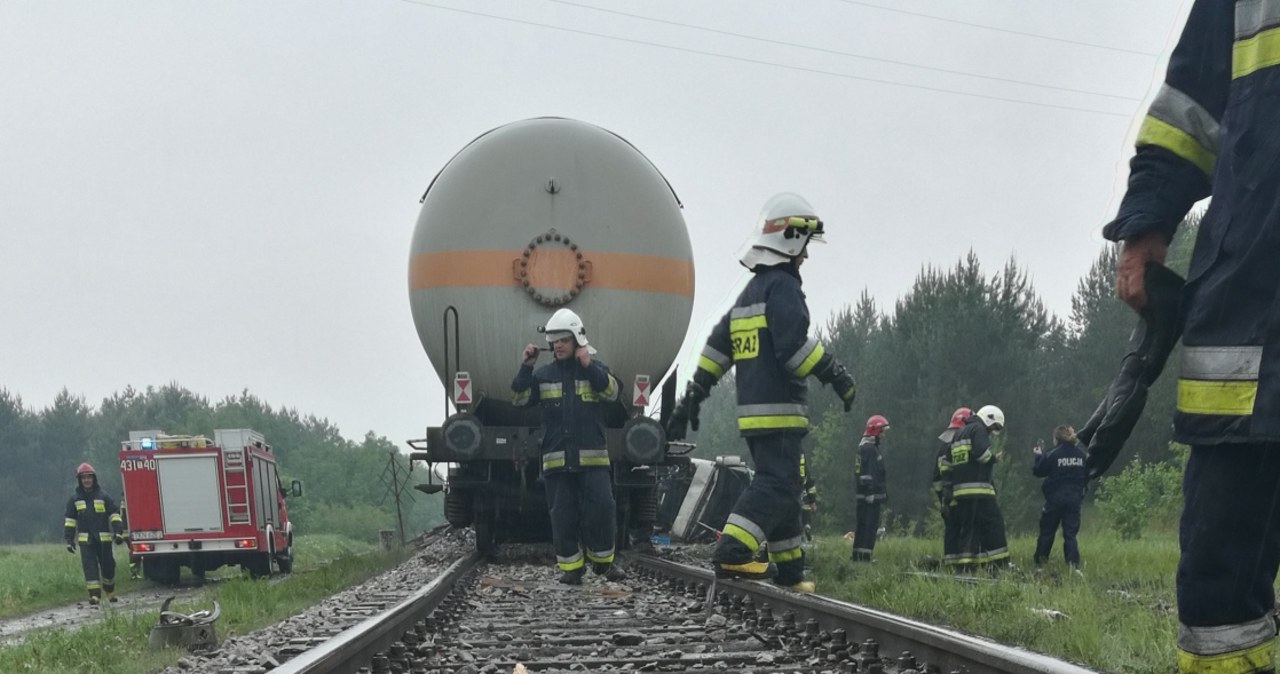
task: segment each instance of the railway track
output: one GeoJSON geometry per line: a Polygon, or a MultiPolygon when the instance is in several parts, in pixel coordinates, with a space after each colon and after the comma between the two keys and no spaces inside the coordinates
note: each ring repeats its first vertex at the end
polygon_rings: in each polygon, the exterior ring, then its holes
{"type": "Polygon", "coordinates": [[[966,672],[972,674],[1087,674],[1090,670],[1037,654],[823,597],[801,595],[761,583],[715,580],[710,571],[641,555],[630,559],[631,578],[616,585],[591,576],[581,588],[561,585],[542,555],[493,563],[471,554],[453,563],[443,574],[378,617],[372,617],[270,671],[277,673],[318,674],[345,672],[432,674],[493,674],[525,668],[529,672],[851,672],[906,674],[966,672]]]}

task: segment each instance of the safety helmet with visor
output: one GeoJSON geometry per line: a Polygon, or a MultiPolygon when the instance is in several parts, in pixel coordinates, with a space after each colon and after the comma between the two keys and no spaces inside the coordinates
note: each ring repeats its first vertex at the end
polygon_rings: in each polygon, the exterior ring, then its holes
{"type": "Polygon", "coordinates": [[[749,269],[762,265],[775,265],[790,261],[803,253],[805,247],[810,240],[823,241],[823,223],[807,200],[793,192],[784,192],[773,196],[765,203],[750,236],[744,245],[739,257],[741,264],[749,269]]]}
{"type": "Polygon", "coordinates": [[[977,415],[989,431],[997,431],[1003,429],[1005,422],[1005,417],[1003,412],[999,407],[992,405],[986,405],[978,410],[977,415]]]}
{"type": "Polygon", "coordinates": [[[547,343],[552,343],[564,337],[573,337],[578,346],[587,347],[592,354],[596,352],[594,348],[590,346],[586,333],[585,327],[580,317],[573,311],[567,308],[560,308],[548,320],[542,330],[545,334],[547,343]]]}

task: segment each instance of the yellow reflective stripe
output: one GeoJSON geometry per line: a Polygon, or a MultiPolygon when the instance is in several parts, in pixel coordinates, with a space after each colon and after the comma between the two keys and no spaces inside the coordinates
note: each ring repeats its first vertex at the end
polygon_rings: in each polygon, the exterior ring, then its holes
{"type": "Polygon", "coordinates": [[[747,316],[739,318],[731,318],[730,323],[730,332],[746,331],[747,330],[767,328],[767,320],[765,315],[759,314],[760,315],[747,316]]]}
{"type": "Polygon", "coordinates": [[[1243,77],[1263,68],[1269,67],[1280,63],[1280,28],[1272,28],[1246,39],[1237,41],[1233,44],[1232,57],[1232,79],[1243,77]]]}
{"type": "Polygon", "coordinates": [[[540,391],[540,399],[558,399],[563,397],[563,390],[558,387],[557,388],[548,390],[545,389],[540,391]]]}
{"type": "Polygon", "coordinates": [[[79,533],[77,536],[77,540],[80,542],[89,542],[89,537],[88,533],[79,533]]]}
{"type": "Polygon", "coordinates": [[[86,581],[85,585],[87,589],[92,590],[100,589],[101,585],[99,581],[86,581]]]}
{"type": "Polygon", "coordinates": [[[752,550],[757,550],[760,545],[759,541],[750,533],[745,529],[735,524],[727,523],[722,531],[722,535],[726,535],[736,539],[752,550]]]}
{"type": "Polygon", "coordinates": [[[821,343],[817,343],[810,353],[804,359],[794,371],[797,376],[802,377],[808,376],[818,361],[825,353],[825,349],[821,343]]]}
{"type": "Polygon", "coordinates": [[[87,503],[82,500],[76,500],[75,503],[75,508],[78,512],[87,509],[87,503]]]}
{"type": "Polygon", "coordinates": [[[708,372],[718,379],[723,375],[724,370],[720,365],[710,358],[704,355],[700,355],[698,363],[698,367],[708,372]]]}
{"type": "Polygon", "coordinates": [[[1258,387],[1258,381],[1211,381],[1184,379],[1179,378],[1178,382],[1177,399],[1177,411],[1189,414],[1243,416],[1252,415],[1258,387]]]}
{"type": "Polygon", "coordinates": [[[557,556],[557,563],[560,569],[566,571],[572,571],[583,567],[585,563],[582,552],[578,551],[575,555],[568,557],[557,556]]]}
{"type": "Polygon", "coordinates": [[[761,430],[795,428],[808,428],[808,417],[797,415],[771,415],[765,416],[738,417],[738,430],[761,430]]]}
{"type": "Polygon", "coordinates": [[[620,392],[620,384],[616,378],[612,374],[608,374],[608,383],[604,391],[600,394],[603,399],[608,400],[616,400],[620,392]]]}
{"type": "Polygon", "coordinates": [[[955,488],[953,491],[953,497],[972,495],[995,495],[995,491],[993,487],[989,486],[979,487],[955,488]]]}
{"type": "Polygon", "coordinates": [[[606,553],[587,551],[586,558],[594,563],[608,564],[613,562],[615,557],[614,551],[611,550],[606,553]]]}
{"type": "Polygon", "coordinates": [[[1192,163],[1207,175],[1211,175],[1216,161],[1215,151],[1203,147],[1187,132],[1148,114],[1138,132],[1136,145],[1157,145],[1168,150],[1192,163]]]}
{"type": "Polygon", "coordinates": [[[513,404],[517,406],[525,406],[531,399],[531,389],[526,389],[514,392],[512,400],[513,404]]]}
{"type": "Polygon", "coordinates": [[[579,450],[579,465],[584,466],[609,466],[610,462],[607,449],[596,449],[594,450],[579,450]]]}
{"type": "Polygon", "coordinates": [[[64,526],[69,528],[75,527],[77,522],[75,518],[64,518],[64,526]]]}
{"type": "Polygon", "coordinates": [[[95,513],[106,513],[105,503],[104,501],[95,499],[93,503],[95,513]]]}
{"type": "Polygon", "coordinates": [[[768,557],[770,562],[783,562],[800,559],[803,556],[802,549],[797,547],[788,550],[778,551],[769,550],[768,557]]]}
{"type": "Polygon", "coordinates": [[[104,542],[109,542],[112,538],[112,533],[107,533],[99,532],[99,541],[104,542]]]}
{"type": "Polygon", "coordinates": [[[562,467],[565,465],[565,455],[563,451],[558,451],[545,454],[542,459],[542,468],[545,470],[562,467]]]}
{"type": "Polygon", "coordinates": [[[111,515],[109,519],[110,522],[122,522],[121,516],[117,513],[111,515]]]}
{"type": "Polygon", "coordinates": [[[1179,672],[1187,674],[1251,674],[1274,670],[1274,657],[1272,640],[1268,640],[1246,649],[1213,655],[1200,655],[1177,648],[1177,663],[1179,672]]]}

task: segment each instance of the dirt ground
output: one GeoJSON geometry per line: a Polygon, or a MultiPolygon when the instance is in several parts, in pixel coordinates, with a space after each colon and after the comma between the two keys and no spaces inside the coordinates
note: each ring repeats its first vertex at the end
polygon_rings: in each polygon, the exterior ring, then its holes
{"type": "Polygon", "coordinates": [[[176,597],[180,600],[199,593],[202,589],[217,581],[213,579],[202,581],[192,578],[186,578],[177,586],[167,586],[155,585],[117,595],[119,601],[113,604],[105,603],[100,607],[90,607],[86,597],[74,603],[38,611],[24,615],[0,618],[0,645],[11,645],[22,641],[28,633],[34,630],[52,627],[75,628],[100,620],[109,613],[138,613],[150,611],[158,618],[160,605],[167,597],[176,597]]]}

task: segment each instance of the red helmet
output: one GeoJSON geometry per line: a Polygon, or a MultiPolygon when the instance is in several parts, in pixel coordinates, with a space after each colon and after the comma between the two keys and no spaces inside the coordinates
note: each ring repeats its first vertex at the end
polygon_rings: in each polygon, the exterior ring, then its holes
{"type": "Polygon", "coordinates": [[[87,474],[95,475],[96,478],[96,472],[92,465],[87,462],[82,462],[77,468],[76,473],[77,477],[87,474]]]}
{"type": "Polygon", "coordinates": [[[948,428],[959,428],[963,426],[966,419],[972,415],[972,410],[967,407],[959,407],[953,413],[948,428]]]}
{"type": "Polygon", "coordinates": [[[879,437],[885,429],[890,427],[887,419],[883,415],[876,414],[867,419],[864,435],[872,437],[879,437]]]}

